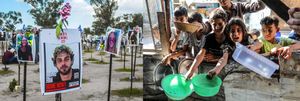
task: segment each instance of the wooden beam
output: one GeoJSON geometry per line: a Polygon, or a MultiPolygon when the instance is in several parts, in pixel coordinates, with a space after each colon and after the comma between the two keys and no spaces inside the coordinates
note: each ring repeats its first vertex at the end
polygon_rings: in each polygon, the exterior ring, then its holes
{"type": "Polygon", "coordinates": [[[170,44],[168,34],[166,31],[165,14],[164,12],[157,12],[158,21],[158,25],[160,34],[160,40],[162,48],[162,54],[163,56],[167,54],[169,54],[169,50],[170,44]]]}
{"type": "MultiPolygon", "coordinates": [[[[170,18],[170,0],[165,0],[165,12],[166,26],[166,30],[167,36],[166,34],[167,39],[170,39],[171,33],[170,18]]],[[[169,49],[168,51],[170,52],[172,50],[169,49]]],[[[169,44],[170,44],[170,43],[168,40],[169,44]]]]}
{"type": "Polygon", "coordinates": [[[289,18],[289,14],[288,13],[289,7],[285,5],[282,1],[278,0],[262,0],[266,5],[267,6],[273,11],[281,18],[282,18],[286,23],[289,18]]]}

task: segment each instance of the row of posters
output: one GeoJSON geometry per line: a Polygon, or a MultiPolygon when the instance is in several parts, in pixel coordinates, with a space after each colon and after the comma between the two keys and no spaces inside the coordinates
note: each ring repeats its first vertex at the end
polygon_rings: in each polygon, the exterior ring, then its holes
{"type": "MultiPolygon", "coordinates": [[[[40,71],[41,91],[43,95],[53,94],[66,92],[80,89],[82,85],[82,52],[81,33],[76,29],[64,29],[58,36],[55,29],[42,29],[40,33],[39,40],[40,40],[39,45],[39,55],[40,60],[39,65],[40,71]]],[[[27,32],[23,34],[18,34],[16,38],[16,46],[18,61],[23,62],[33,62],[35,58],[35,52],[36,46],[34,38],[34,34],[30,33],[31,32],[27,32]]],[[[110,54],[119,55],[123,36],[125,36],[123,31],[121,29],[117,29],[109,27],[106,31],[105,37],[106,37],[104,45],[104,51],[110,54]]],[[[129,31],[128,34],[129,45],[134,46],[138,45],[140,39],[139,35],[140,35],[138,31],[129,31]]]]}
{"type": "MultiPolygon", "coordinates": [[[[58,36],[55,29],[42,29],[40,35],[40,63],[39,65],[40,69],[41,91],[43,95],[53,94],[67,92],[80,89],[82,85],[82,50],[81,35],[79,31],[75,29],[65,29],[63,33],[58,36]]],[[[106,37],[104,49],[107,53],[118,55],[120,51],[121,43],[121,39],[123,34],[122,30],[108,27],[106,31],[106,37]]]]}

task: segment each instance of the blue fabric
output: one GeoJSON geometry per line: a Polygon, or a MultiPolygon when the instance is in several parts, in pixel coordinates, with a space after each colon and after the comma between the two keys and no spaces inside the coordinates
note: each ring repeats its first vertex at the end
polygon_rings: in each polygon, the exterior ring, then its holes
{"type": "Polygon", "coordinates": [[[289,38],[299,41],[300,41],[300,35],[295,32],[296,31],[291,31],[289,34],[289,38]]]}
{"type": "Polygon", "coordinates": [[[277,31],[279,32],[277,32],[275,37],[281,37],[281,32],[277,31]]]}

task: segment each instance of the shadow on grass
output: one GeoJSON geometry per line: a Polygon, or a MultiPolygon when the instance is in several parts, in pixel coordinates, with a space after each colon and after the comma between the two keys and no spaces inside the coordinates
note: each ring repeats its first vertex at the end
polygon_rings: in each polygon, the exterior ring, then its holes
{"type": "Polygon", "coordinates": [[[93,58],[86,58],[88,59],[84,59],[84,61],[99,61],[97,59],[93,58]]]}
{"type": "Polygon", "coordinates": [[[6,75],[16,73],[14,71],[10,70],[0,70],[0,75],[3,76],[1,75],[6,75]]]}
{"type": "Polygon", "coordinates": [[[83,78],[82,81],[83,84],[88,83],[91,81],[88,79],[83,78]]]}
{"type": "Polygon", "coordinates": [[[98,64],[109,64],[109,62],[101,61],[94,61],[91,63],[98,64]]]}
{"type": "MultiPolygon", "coordinates": [[[[119,62],[124,62],[124,59],[116,59],[118,60],[113,60],[119,62]]],[[[125,60],[126,63],[128,60],[125,60]]]]}
{"type": "MultiPolygon", "coordinates": [[[[122,67],[123,68],[113,69],[117,72],[131,72],[131,69],[129,67],[125,67],[125,69],[122,67]]],[[[137,71],[137,69],[134,70],[137,71]]]]}
{"type": "Polygon", "coordinates": [[[91,53],[95,52],[91,49],[89,50],[84,50],[84,53],[91,53]]]}
{"type": "Polygon", "coordinates": [[[105,52],[100,52],[96,55],[100,55],[101,56],[102,55],[103,56],[107,53],[105,52]]]}
{"type": "Polygon", "coordinates": [[[132,96],[139,97],[143,96],[143,89],[137,88],[132,88],[132,93],[130,88],[124,88],[126,89],[112,90],[112,95],[116,95],[122,97],[128,97],[132,96]]]}
{"type": "Polygon", "coordinates": [[[136,66],[141,67],[143,67],[143,64],[136,64],[136,66]]]}
{"type": "MultiPolygon", "coordinates": [[[[132,82],[142,82],[143,80],[143,78],[137,78],[132,80],[134,81],[132,82]]],[[[120,81],[129,81],[130,83],[130,81],[129,77],[124,77],[126,78],[121,78],[120,81]]]]}

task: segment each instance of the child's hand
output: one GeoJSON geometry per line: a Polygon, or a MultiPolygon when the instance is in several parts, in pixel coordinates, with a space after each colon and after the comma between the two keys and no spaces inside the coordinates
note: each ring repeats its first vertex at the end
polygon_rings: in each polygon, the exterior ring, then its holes
{"type": "Polygon", "coordinates": [[[207,53],[204,58],[206,61],[214,60],[215,59],[213,55],[209,53],[207,53]]]}
{"type": "Polygon", "coordinates": [[[285,59],[289,59],[291,57],[292,53],[292,51],[290,47],[288,46],[284,47],[278,48],[276,53],[281,56],[285,59]]]}
{"type": "Polygon", "coordinates": [[[216,68],[212,69],[208,72],[207,77],[208,79],[212,79],[213,77],[214,76],[218,74],[216,69],[214,69],[216,68]]]}
{"type": "Polygon", "coordinates": [[[166,56],[162,59],[162,64],[166,65],[170,65],[171,61],[171,54],[170,54],[166,56]]]}
{"type": "Polygon", "coordinates": [[[181,30],[177,28],[175,28],[175,36],[178,37],[179,37],[179,36],[181,32],[181,30]]]}
{"type": "Polygon", "coordinates": [[[298,7],[294,7],[296,8],[290,8],[288,12],[289,14],[289,20],[286,22],[289,24],[290,28],[296,31],[297,33],[300,32],[300,8],[298,7]]]}
{"type": "Polygon", "coordinates": [[[247,47],[251,50],[255,51],[256,50],[254,45],[248,45],[247,47]]]}
{"type": "Polygon", "coordinates": [[[193,70],[189,70],[185,75],[186,80],[187,79],[190,79],[193,75],[194,74],[193,70]]]}
{"type": "Polygon", "coordinates": [[[271,49],[270,54],[271,55],[278,55],[277,52],[278,47],[275,47],[271,49]]]}

